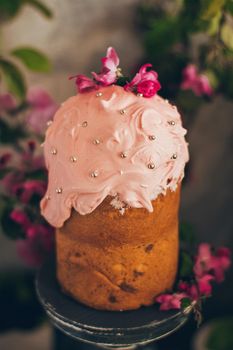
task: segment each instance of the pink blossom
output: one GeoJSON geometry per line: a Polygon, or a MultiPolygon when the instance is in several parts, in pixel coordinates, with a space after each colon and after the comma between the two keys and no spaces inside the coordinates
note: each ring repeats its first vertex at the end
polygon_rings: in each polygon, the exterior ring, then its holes
{"type": "Polygon", "coordinates": [[[16,102],[14,98],[11,94],[8,93],[0,95],[0,114],[3,111],[8,111],[15,108],[16,106],[16,102]]]}
{"type": "Polygon", "coordinates": [[[30,153],[34,153],[34,152],[36,149],[36,144],[34,140],[29,140],[27,143],[27,149],[30,153]]]}
{"type": "Polygon", "coordinates": [[[99,84],[103,86],[107,86],[112,84],[116,82],[119,62],[119,58],[114,48],[110,47],[107,50],[106,57],[102,58],[102,69],[100,73],[98,74],[94,72],[92,72],[92,74],[94,78],[99,84]]]}
{"type": "Polygon", "coordinates": [[[15,188],[16,184],[17,184],[22,181],[23,177],[21,173],[11,172],[9,172],[4,176],[0,182],[5,192],[11,195],[15,195],[15,188]]]}
{"type": "Polygon", "coordinates": [[[41,169],[41,170],[45,169],[44,159],[43,155],[40,154],[38,155],[35,154],[37,144],[32,140],[29,140],[27,143],[25,150],[22,152],[21,157],[21,161],[20,168],[24,171],[26,170],[28,173],[28,170],[33,171],[41,169]]]}
{"type": "Polygon", "coordinates": [[[12,220],[18,224],[24,228],[22,229],[27,229],[30,223],[28,216],[22,211],[18,209],[14,209],[10,214],[10,216],[11,220],[12,220]]]}
{"type": "Polygon", "coordinates": [[[144,97],[149,97],[147,98],[154,96],[156,93],[161,87],[161,86],[158,80],[156,81],[146,80],[148,81],[142,81],[142,82],[138,84],[137,88],[137,92],[143,94],[144,97]]]}
{"type": "Polygon", "coordinates": [[[186,293],[182,292],[183,293],[167,294],[163,294],[155,298],[156,302],[160,303],[160,310],[181,309],[181,300],[188,297],[188,296],[186,293]]]}
{"type": "Polygon", "coordinates": [[[44,181],[40,180],[27,180],[22,183],[18,184],[15,184],[15,186],[13,186],[13,192],[17,195],[18,195],[22,203],[27,204],[31,199],[33,195],[37,195],[41,198],[42,198],[45,192],[46,188],[46,184],[44,181]]]}
{"type": "Polygon", "coordinates": [[[205,274],[205,275],[197,279],[198,288],[200,293],[200,295],[207,296],[207,297],[211,295],[212,291],[212,287],[210,283],[214,278],[213,276],[209,274],[205,274]]]}
{"type": "Polygon", "coordinates": [[[230,255],[230,251],[228,248],[224,247],[221,247],[217,249],[216,255],[217,256],[213,257],[212,266],[212,268],[214,271],[215,278],[218,283],[222,282],[224,279],[224,272],[230,267],[231,261],[230,255]]]}
{"type": "Polygon", "coordinates": [[[199,292],[197,287],[196,284],[191,284],[189,289],[189,293],[188,294],[192,300],[198,300],[199,296],[199,292]]]}
{"type": "Polygon", "coordinates": [[[183,71],[183,79],[181,85],[181,89],[186,90],[190,89],[191,90],[198,96],[200,96],[205,95],[210,96],[213,94],[213,90],[210,84],[209,80],[207,76],[203,74],[198,74],[196,66],[192,64],[189,64],[183,71]]]}
{"type": "Polygon", "coordinates": [[[204,95],[211,96],[213,94],[213,90],[210,84],[209,80],[207,76],[203,74],[202,73],[199,77],[197,84],[196,95],[197,93],[197,96],[199,91],[199,94],[204,95]]]}
{"type": "Polygon", "coordinates": [[[221,264],[224,269],[228,269],[230,267],[231,261],[231,253],[229,248],[224,247],[220,247],[217,249],[216,256],[221,263],[221,264]]]}
{"type": "Polygon", "coordinates": [[[224,247],[219,248],[216,253],[216,255],[211,254],[210,244],[203,243],[199,245],[198,253],[194,267],[194,272],[197,280],[209,273],[212,273],[215,278],[216,282],[222,282],[224,279],[224,273],[229,267],[231,263],[230,256],[230,250],[224,247]]]}
{"type": "Polygon", "coordinates": [[[199,293],[196,285],[181,281],[178,286],[178,290],[181,292],[185,292],[188,296],[189,297],[193,300],[197,300],[199,296],[199,293]]]}
{"type": "Polygon", "coordinates": [[[30,108],[31,106],[30,111],[27,116],[27,121],[31,128],[37,133],[42,133],[45,129],[47,124],[46,123],[51,119],[52,119],[58,107],[58,106],[47,92],[39,88],[33,87],[35,88],[31,88],[28,90],[27,99],[28,104],[29,102],[30,108]]]}
{"type": "Polygon", "coordinates": [[[35,225],[32,225],[27,229],[26,234],[27,238],[24,240],[17,240],[17,249],[18,253],[24,262],[28,265],[34,267],[39,267],[53,247],[54,245],[54,230],[50,226],[39,224],[35,225]]]}
{"type": "Polygon", "coordinates": [[[12,158],[12,154],[8,152],[5,153],[0,156],[0,169],[1,169],[5,168],[11,159],[12,158]]]}
{"type": "Polygon", "coordinates": [[[212,261],[213,263],[210,245],[206,243],[203,243],[199,245],[198,250],[198,255],[197,255],[194,267],[194,272],[196,277],[199,278],[210,271],[212,267],[212,261]]]}
{"type": "Polygon", "coordinates": [[[45,169],[44,159],[43,155],[40,155],[36,156],[28,152],[26,152],[21,155],[22,157],[21,162],[22,170],[28,170],[32,171],[42,169],[40,170],[45,169]]]}
{"type": "Polygon", "coordinates": [[[150,64],[146,64],[141,67],[139,71],[132,80],[132,81],[125,85],[124,88],[127,91],[137,91],[138,93],[142,93],[144,97],[150,97],[154,96],[161,87],[161,86],[158,80],[158,74],[154,71],[153,70],[147,71],[147,68],[151,68],[153,66],[150,64]]]}
{"type": "Polygon", "coordinates": [[[89,78],[84,75],[79,74],[79,75],[74,76],[69,78],[70,79],[76,79],[75,82],[79,93],[82,93],[91,91],[96,90],[98,89],[98,85],[94,82],[94,80],[89,78]]]}

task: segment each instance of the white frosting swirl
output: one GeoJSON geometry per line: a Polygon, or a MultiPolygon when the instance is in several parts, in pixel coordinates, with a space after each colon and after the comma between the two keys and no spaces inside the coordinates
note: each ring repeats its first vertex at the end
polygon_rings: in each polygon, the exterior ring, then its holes
{"type": "Polygon", "coordinates": [[[109,195],[117,198],[129,206],[138,208],[145,207],[151,212],[153,208],[151,203],[160,193],[165,193],[168,188],[175,190],[178,182],[183,178],[185,164],[188,160],[187,144],[184,138],[186,131],[181,124],[181,119],[177,109],[158,96],[148,99],[137,96],[130,92],[126,92],[122,87],[112,85],[101,89],[102,96],[97,96],[97,92],[90,92],[72,97],[65,102],[55,115],[54,121],[47,131],[44,146],[45,158],[49,176],[47,193],[41,202],[41,208],[42,214],[52,226],[59,227],[68,219],[73,208],[83,215],[90,213],[109,195]]]}

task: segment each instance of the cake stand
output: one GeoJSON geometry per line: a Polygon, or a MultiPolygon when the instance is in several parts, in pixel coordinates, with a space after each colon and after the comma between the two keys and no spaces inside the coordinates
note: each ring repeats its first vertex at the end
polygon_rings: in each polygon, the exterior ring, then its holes
{"type": "Polygon", "coordinates": [[[38,272],[36,280],[36,288],[38,297],[41,303],[53,325],[68,336],[80,341],[106,349],[129,349],[142,348],[146,345],[169,335],[181,327],[187,321],[192,310],[190,306],[181,311],[159,311],[157,306],[142,307],[137,310],[120,312],[100,311],[90,308],[79,303],[62,293],[56,279],[56,272],[55,257],[51,256],[38,272]]]}

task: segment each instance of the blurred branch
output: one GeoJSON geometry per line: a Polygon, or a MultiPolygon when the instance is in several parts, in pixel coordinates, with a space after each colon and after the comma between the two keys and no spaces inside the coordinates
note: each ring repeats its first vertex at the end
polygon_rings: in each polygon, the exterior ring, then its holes
{"type": "Polygon", "coordinates": [[[41,12],[41,14],[48,18],[52,18],[53,15],[52,12],[46,5],[39,1],[35,0],[24,0],[25,2],[26,3],[27,3],[32,6],[40,12],[41,12]]]}

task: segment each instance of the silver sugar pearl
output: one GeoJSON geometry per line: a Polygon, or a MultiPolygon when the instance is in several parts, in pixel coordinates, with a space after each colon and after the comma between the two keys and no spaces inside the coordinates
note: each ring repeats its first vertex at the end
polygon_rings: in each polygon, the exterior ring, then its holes
{"type": "Polygon", "coordinates": [[[148,185],[146,184],[141,184],[139,185],[143,188],[148,188],[148,185]]]}
{"type": "Polygon", "coordinates": [[[60,187],[56,188],[56,192],[57,194],[61,194],[63,190],[61,189],[63,188],[60,187]]]}
{"type": "Polygon", "coordinates": [[[127,156],[126,152],[121,152],[120,155],[121,158],[126,158],[127,156]]]}
{"type": "Polygon", "coordinates": [[[46,124],[48,125],[46,126],[50,126],[53,122],[54,121],[50,120],[49,121],[48,120],[46,124]]]}
{"type": "Polygon", "coordinates": [[[93,139],[93,144],[98,145],[100,144],[100,140],[99,139],[95,139],[94,141],[93,139]]]}
{"type": "Polygon", "coordinates": [[[176,124],[175,121],[171,120],[172,121],[168,121],[168,124],[174,126],[176,124]]]}
{"type": "Polygon", "coordinates": [[[177,159],[177,153],[174,153],[171,158],[173,159],[177,159]]]}
{"type": "Polygon", "coordinates": [[[82,127],[87,127],[88,126],[88,122],[86,121],[85,120],[82,124],[82,127]]]}
{"type": "Polygon", "coordinates": [[[101,92],[97,92],[96,95],[96,97],[100,97],[104,94],[101,92]]]}
{"type": "Polygon", "coordinates": [[[97,170],[96,170],[91,173],[91,177],[95,178],[99,175],[97,170]]]}
{"type": "Polygon", "coordinates": [[[155,135],[149,135],[149,140],[155,140],[156,139],[155,135]]]}
{"type": "Polygon", "coordinates": [[[155,164],[153,163],[149,163],[148,166],[149,169],[154,169],[155,168],[155,164]]]}
{"type": "Polygon", "coordinates": [[[139,97],[143,97],[143,94],[141,93],[137,93],[138,98],[139,97]]]}
{"type": "Polygon", "coordinates": [[[167,103],[169,103],[168,99],[165,99],[165,103],[169,104],[167,103]]]}
{"type": "Polygon", "coordinates": [[[120,115],[121,113],[122,115],[126,114],[126,110],[125,109],[121,109],[120,111],[120,115]]]}
{"type": "Polygon", "coordinates": [[[51,150],[51,154],[54,155],[58,154],[57,153],[57,149],[56,148],[52,148],[51,150]]]}
{"type": "Polygon", "coordinates": [[[77,157],[75,156],[71,156],[70,159],[71,162],[73,163],[77,162],[77,157]]]}
{"type": "Polygon", "coordinates": [[[46,197],[46,200],[50,200],[51,198],[48,194],[46,197]]]}

